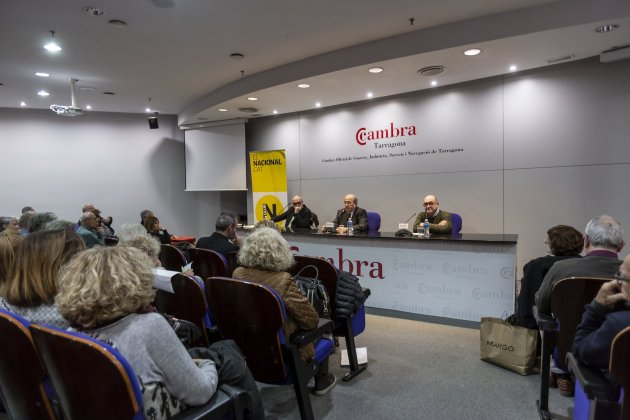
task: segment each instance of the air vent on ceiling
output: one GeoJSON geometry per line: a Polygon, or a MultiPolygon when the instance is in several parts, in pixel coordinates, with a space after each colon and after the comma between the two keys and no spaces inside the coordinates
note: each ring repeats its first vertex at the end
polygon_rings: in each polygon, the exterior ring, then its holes
{"type": "Polygon", "coordinates": [[[569,55],[553,58],[545,60],[547,64],[553,64],[561,62],[570,60],[575,58],[575,54],[567,54],[569,55]]]}
{"type": "Polygon", "coordinates": [[[255,113],[250,115],[252,117],[258,117],[263,115],[260,113],[255,113]]]}
{"type": "Polygon", "coordinates": [[[418,74],[422,75],[423,76],[433,76],[441,74],[445,72],[446,71],[446,67],[441,65],[435,65],[433,66],[429,66],[422,68],[418,70],[418,74]]]}
{"type": "Polygon", "coordinates": [[[248,113],[254,113],[258,112],[258,109],[253,107],[242,107],[237,109],[241,112],[248,113]]]}

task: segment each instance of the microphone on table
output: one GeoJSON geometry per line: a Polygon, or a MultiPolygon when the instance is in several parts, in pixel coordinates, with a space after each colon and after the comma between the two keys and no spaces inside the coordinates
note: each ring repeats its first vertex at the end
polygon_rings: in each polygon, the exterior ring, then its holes
{"type": "MultiPolygon", "coordinates": [[[[413,234],[410,230],[406,229],[400,229],[395,232],[395,236],[398,237],[411,237],[414,235],[413,234]]],[[[415,212],[404,222],[407,223],[418,213],[415,212]]]]}

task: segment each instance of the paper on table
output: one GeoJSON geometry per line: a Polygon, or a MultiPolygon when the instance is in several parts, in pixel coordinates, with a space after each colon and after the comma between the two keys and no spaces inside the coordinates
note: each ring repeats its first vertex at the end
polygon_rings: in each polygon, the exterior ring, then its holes
{"type": "Polygon", "coordinates": [[[183,273],[191,269],[192,267],[193,262],[191,261],[190,263],[183,267],[182,266],[182,271],[183,273]]]}
{"type": "Polygon", "coordinates": [[[153,268],[152,272],[154,275],[154,281],[153,286],[158,289],[166,291],[171,293],[175,293],[172,287],[171,278],[178,272],[168,270],[161,268],[153,268]]]}
{"type": "MultiPolygon", "coordinates": [[[[356,348],[357,359],[359,364],[367,364],[368,362],[367,354],[367,350],[366,346],[361,348],[356,348]]],[[[348,352],[345,349],[341,351],[341,366],[349,366],[348,352]]]]}

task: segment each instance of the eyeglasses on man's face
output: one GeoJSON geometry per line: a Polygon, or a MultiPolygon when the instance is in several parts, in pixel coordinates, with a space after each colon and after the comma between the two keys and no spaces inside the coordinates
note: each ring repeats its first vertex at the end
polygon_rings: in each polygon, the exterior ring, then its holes
{"type": "Polygon", "coordinates": [[[293,207],[294,206],[300,205],[304,202],[300,201],[296,201],[298,202],[292,202],[293,207]]]}
{"type": "Polygon", "coordinates": [[[423,205],[424,207],[428,207],[430,206],[432,207],[436,205],[437,203],[433,201],[429,202],[424,202],[423,205]]]}
{"type": "Polygon", "coordinates": [[[623,276],[620,270],[614,274],[614,278],[619,282],[626,282],[630,283],[630,278],[627,278],[623,276]]]}

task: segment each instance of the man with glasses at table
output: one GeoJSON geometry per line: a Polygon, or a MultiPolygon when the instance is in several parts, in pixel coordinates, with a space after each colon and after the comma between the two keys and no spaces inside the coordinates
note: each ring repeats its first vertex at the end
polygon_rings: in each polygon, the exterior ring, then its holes
{"type": "Polygon", "coordinates": [[[288,210],[272,219],[273,222],[277,222],[285,220],[285,227],[287,230],[316,228],[319,224],[319,222],[316,214],[311,211],[304,203],[302,199],[298,194],[291,199],[291,205],[288,210]]]}
{"type": "Polygon", "coordinates": [[[572,349],[572,352],[577,359],[590,366],[607,370],[609,365],[611,345],[614,337],[625,328],[630,326],[630,255],[625,257],[618,271],[614,276],[615,280],[603,284],[593,302],[586,306],[581,323],[577,328],[572,349]]]}
{"type": "Polygon", "coordinates": [[[413,232],[417,234],[418,227],[423,225],[425,218],[430,223],[429,231],[434,234],[450,234],[452,231],[451,214],[439,208],[439,201],[435,195],[427,195],[423,201],[423,205],[424,211],[420,212],[417,217],[413,226],[413,232]]]}

